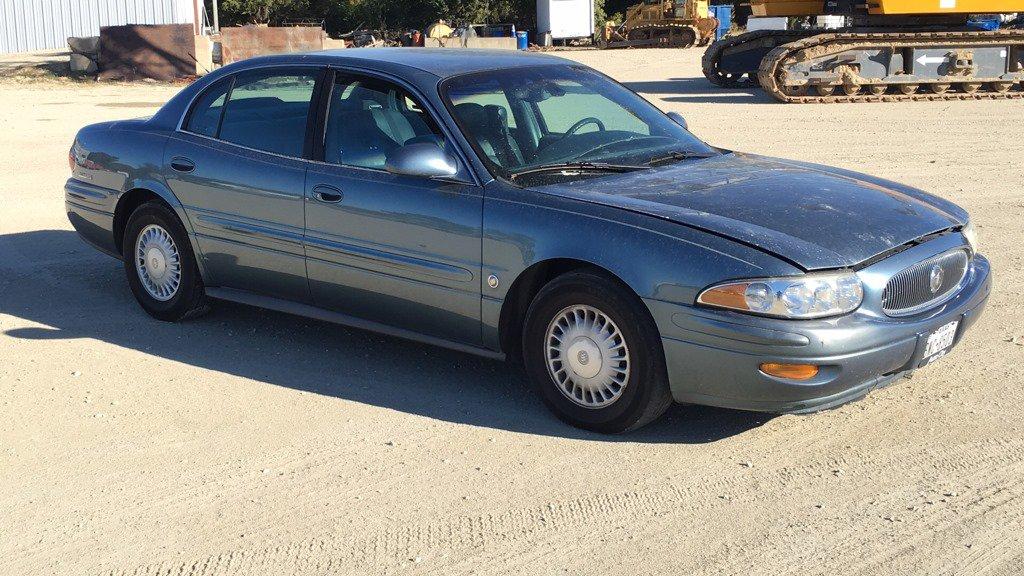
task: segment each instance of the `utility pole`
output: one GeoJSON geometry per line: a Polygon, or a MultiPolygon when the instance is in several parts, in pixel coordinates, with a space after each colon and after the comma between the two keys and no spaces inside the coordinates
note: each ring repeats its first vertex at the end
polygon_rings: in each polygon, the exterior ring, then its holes
{"type": "Polygon", "coordinates": [[[219,33],[219,19],[218,0],[212,0],[213,12],[213,28],[215,34],[219,33]]]}

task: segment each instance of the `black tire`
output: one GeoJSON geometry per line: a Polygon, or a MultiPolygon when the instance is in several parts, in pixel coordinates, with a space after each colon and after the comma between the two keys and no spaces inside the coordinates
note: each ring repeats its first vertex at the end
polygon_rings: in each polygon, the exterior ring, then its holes
{"type": "Polygon", "coordinates": [[[161,202],[151,201],[141,205],[130,215],[126,226],[122,243],[122,257],[129,285],[135,297],[144,310],[153,317],[162,321],[175,322],[199,315],[208,310],[204,289],[195,258],[187,233],[177,216],[171,209],[161,202]],[[135,247],[140,233],[150,225],[156,225],[167,231],[177,249],[180,260],[180,281],[176,290],[170,298],[163,301],[151,295],[144,286],[136,265],[135,247]]]}
{"type": "Polygon", "coordinates": [[[523,356],[525,369],[532,383],[548,407],[562,420],[576,427],[604,433],[619,433],[639,428],[660,417],[672,403],[662,345],[658,331],[644,304],[632,291],[617,281],[597,272],[583,271],[564,274],[551,281],[540,290],[528,310],[523,333],[523,356]],[[583,407],[563,393],[548,368],[546,341],[549,327],[556,317],[568,308],[581,305],[596,309],[609,318],[618,329],[629,351],[629,375],[617,399],[602,407],[583,407]]]}

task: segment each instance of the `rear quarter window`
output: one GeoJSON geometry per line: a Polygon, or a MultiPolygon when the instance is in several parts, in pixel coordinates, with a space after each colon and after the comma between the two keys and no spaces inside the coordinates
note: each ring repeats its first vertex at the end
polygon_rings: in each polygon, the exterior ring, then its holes
{"type": "Polygon", "coordinates": [[[233,80],[229,78],[221,81],[206,90],[197,100],[185,126],[186,131],[213,138],[217,136],[225,101],[233,80]]]}

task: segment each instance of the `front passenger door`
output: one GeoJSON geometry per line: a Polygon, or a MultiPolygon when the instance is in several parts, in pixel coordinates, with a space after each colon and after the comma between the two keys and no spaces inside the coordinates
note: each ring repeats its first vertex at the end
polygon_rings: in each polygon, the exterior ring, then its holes
{"type": "Polygon", "coordinates": [[[337,73],[330,91],[325,121],[322,162],[312,163],[306,178],[306,257],[311,296],[316,305],[375,322],[457,342],[476,344],[480,343],[480,295],[482,192],[476,185],[391,174],[384,170],[387,155],[409,142],[444,141],[444,134],[432,117],[408,91],[391,82],[372,77],[337,73]]]}

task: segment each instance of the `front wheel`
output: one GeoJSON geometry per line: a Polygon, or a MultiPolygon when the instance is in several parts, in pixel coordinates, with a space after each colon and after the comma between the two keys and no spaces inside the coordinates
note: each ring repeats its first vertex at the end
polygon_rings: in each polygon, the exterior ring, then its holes
{"type": "Polygon", "coordinates": [[[165,321],[178,321],[198,314],[206,310],[205,294],[194,256],[185,230],[173,211],[160,202],[148,202],[138,207],[129,217],[122,244],[124,267],[131,290],[143,309],[153,317],[165,321]]]}
{"type": "Polygon", "coordinates": [[[636,429],[656,419],[670,406],[671,399],[660,337],[647,309],[636,295],[616,281],[594,272],[572,272],[554,279],[541,290],[529,308],[523,334],[523,356],[526,369],[534,386],[550,409],[562,420],[577,427],[600,432],[615,433],[636,429]]]}

